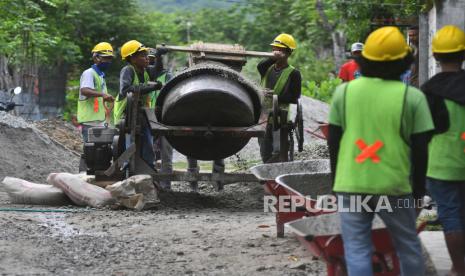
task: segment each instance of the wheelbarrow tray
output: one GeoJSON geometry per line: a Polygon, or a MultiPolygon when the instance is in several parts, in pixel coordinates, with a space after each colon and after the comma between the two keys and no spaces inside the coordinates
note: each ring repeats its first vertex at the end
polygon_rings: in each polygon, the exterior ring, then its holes
{"type": "Polygon", "coordinates": [[[312,199],[312,201],[316,201],[316,197],[323,195],[331,194],[332,190],[332,181],[330,172],[312,172],[310,173],[301,173],[285,174],[280,176],[276,178],[276,182],[284,189],[286,194],[289,195],[298,196],[312,199]]]}
{"type": "Polygon", "coordinates": [[[315,207],[316,201],[306,199],[303,195],[311,195],[313,196],[331,193],[331,181],[329,169],[329,161],[326,159],[317,159],[313,160],[301,161],[293,162],[266,164],[253,167],[251,170],[254,175],[265,182],[264,188],[266,194],[274,195],[280,203],[280,197],[287,196],[291,196],[297,199],[301,202],[305,201],[305,207],[294,212],[284,211],[280,212],[278,204],[274,205],[277,209],[276,216],[277,237],[284,237],[284,223],[310,215],[316,215],[322,212],[313,213],[306,210],[311,210],[315,207]],[[270,178],[280,175],[285,175],[278,177],[275,180],[270,178]],[[306,175],[301,173],[306,171],[306,175]]]}
{"type": "Polygon", "coordinates": [[[279,176],[285,174],[317,172],[329,172],[329,159],[314,159],[310,160],[296,161],[290,162],[274,163],[270,163],[253,166],[250,170],[260,181],[274,181],[279,176]]]}
{"type": "Polygon", "coordinates": [[[296,161],[290,162],[274,163],[270,163],[258,165],[250,168],[251,173],[260,181],[264,182],[264,187],[265,193],[273,195],[278,196],[284,191],[276,186],[278,186],[274,179],[279,176],[285,174],[299,173],[310,172],[329,172],[329,159],[311,159],[313,160],[296,161]]]}
{"type": "MultiPolygon", "coordinates": [[[[345,275],[345,268],[343,242],[341,234],[341,226],[338,212],[329,214],[322,214],[318,216],[312,216],[286,223],[286,227],[292,232],[296,234],[297,238],[304,247],[311,252],[312,255],[322,258],[327,264],[328,275],[345,275]]],[[[374,266],[374,275],[392,276],[400,274],[400,264],[388,230],[382,220],[376,214],[372,223],[372,240],[374,251],[372,259],[374,266]]],[[[421,232],[424,227],[424,223],[417,227],[417,232],[421,232]]]]}

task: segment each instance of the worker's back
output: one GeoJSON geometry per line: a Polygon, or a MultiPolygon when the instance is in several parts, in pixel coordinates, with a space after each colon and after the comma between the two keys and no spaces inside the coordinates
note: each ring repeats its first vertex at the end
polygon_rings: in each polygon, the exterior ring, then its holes
{"type": "Polygon", "coordinates": [[[361,192],[380,194],[405,194],[411,192],[408,179],[409,173],[409,149],[401,134],[402,120],[406,90],[406,86],[399,81],[386,80],[362,77],[343,86],[344,91],[338,93],[343,93],[343,120],[342,124],[344,132],[341,142],[341,149],[339,153],[340,160],[336,176],[335,191],[342,192],[361,192]],[[372,153],[368,153],[371,148],[372,153]]]}

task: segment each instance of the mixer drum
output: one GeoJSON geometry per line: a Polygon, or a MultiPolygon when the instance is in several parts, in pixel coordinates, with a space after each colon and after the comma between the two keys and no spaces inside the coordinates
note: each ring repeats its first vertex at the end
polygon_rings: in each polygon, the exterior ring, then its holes
{"type": "MultiPolygon", "coordinates": [[[[257,123],[261,108],[261,99],[259,89],[245,79],[238,73],[228,68],[215,65],[203,65],[191,67],[170,80],[162,90],[157,101],[158,119],[164,124],[170,126],[205,127],[249,127],[257,123]]],[[[207,135],[202,137],[182,136],[167,136],[168,141],[176,150],[185,155],[200,160],[213,160],[226,158],[240,151],[248,142],[251,138],[237,137],[232,133],[227,134],[216,134],[212,136],[207,135]]]]}

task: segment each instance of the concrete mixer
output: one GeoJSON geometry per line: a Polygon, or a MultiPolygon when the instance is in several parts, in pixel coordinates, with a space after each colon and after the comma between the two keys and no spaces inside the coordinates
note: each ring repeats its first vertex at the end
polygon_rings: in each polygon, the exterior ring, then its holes
{"type": "Polygon", "coordinates": [[[88,166],[88,174],[94,174],[101,179],[119,179],[138,174],[151,174],[154,180],[189,181],[221,181],[225,183],[257,181],[256,177],[250,173],[236,174],[223,173],[219,174],[180,172],[176,171],[171,174],[160,174],[141,159],[141,128],[148,125],[154,137],[165,136],[175,150],[187,156],[201,160],[213,160],[226,158],[240,151],[252,137],[261,137],[265,134],[266,126],[271,118],[276,129],[281,129],[281,161],[287,161],[293,158],[294,142],[293,134],[295,134],[301,151],[303,147],[303,130],[302,107],[298,104],[295,122],[288,121],[287,111],[280,109],[277,100],[272,91],[260,87],[245,78],[240,72],[248,57],[270,57],[271,53],[247,51],[240,45],[231,45],[204,43],[200,42],[189,46],[162,46],[169,50],[189,53],[189,67],[176,74],[162,89],[158,97],[155,109],[143,108],[137,91],[128,94],[126,115],[116,128],[96,128],[89,131],[89,144],[86,153],[86,160],[94,160],[88,166]]]}

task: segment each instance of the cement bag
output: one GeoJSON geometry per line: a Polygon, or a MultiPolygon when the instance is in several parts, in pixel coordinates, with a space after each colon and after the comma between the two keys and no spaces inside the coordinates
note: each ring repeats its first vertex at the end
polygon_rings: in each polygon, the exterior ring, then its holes
{"type": "Polygon", "coordinates": [[[109,191],[97,186],[88,183],[83,180],[77,175],[66,173],[53,173],[48,176],[47,181],[50,184],[61,189],[75,204],[82,206],[88,206],[96,208],[99,208],[113,203],[114,201],[109,191]]]}
{"type": "Polygon", "coordinates": [[[38,184],[30,182],[17,178],[9,177],[5,177],[2,182],[5,189],[10,198],[11,202],[15,204],[25,204],[48,205],[68,205],[70,202],[67,196],[63,192],[62,190],[58,188],[51,185],[42,184],[38,184]]]}
{"type": "Polygon", "coordinates": [[[113,197],[117,199],[118,203],[124,207],[136,210],[141,210],[148,205],[152,206],[154,204],[158,202],[158,196],[154,187],[151,175],[136,175],[132,176],[125,180],[117,182],[111,185],[106,186],[106,189],[110,192],[113,197]]]}

